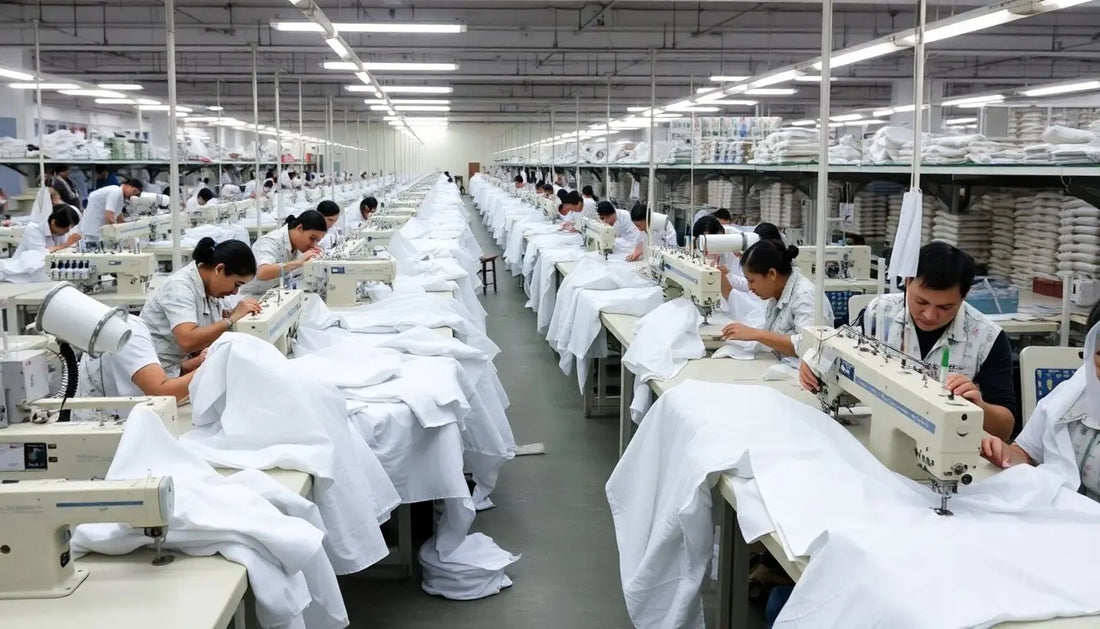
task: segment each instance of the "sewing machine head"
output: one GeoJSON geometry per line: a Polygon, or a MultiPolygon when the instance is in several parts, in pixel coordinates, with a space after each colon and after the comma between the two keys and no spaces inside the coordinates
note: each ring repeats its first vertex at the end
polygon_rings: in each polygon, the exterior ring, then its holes
{"type": "Polygon", "coordinates": [[[261,313],[249,315],[239,320],[235,327],[236,331],[256,337],[273,344],[285,355],[290,352],[290,339],[297,329],[304,302],[304,295],[302,290],[271,289],[261,299],[261,313]]]}
{"type": "Polygon", "coordinates": [[[40,598],[60,598],[71,594],[88,576],[88,570],[74,566],[70,548],[71,526],[86,523],[126,523],[152,537],[157,547],[154,565],[168,564],[171,559],[161,555],[159,547],[174,509],[174,489],[171,477],[149,477],[137,480],[91,481],[34,480],[0,484],[0,587],[0,600],[40,598]]]}
{"type": "Polygon", "coordinates": [[[650,271],[663,289],[666,301],[682,296],[687,297],[695,304],[706,323],[709,317],[722,303],[721,282],[721,271],[701,256],[688,254],[685,250],[670,248],[655,248],[650,251],[649,264],[650,271]]]}
{"type": "Polygon", "coordinates": [[[843,398],[846,393],[871,408],[871,428],[870,451],[888,468],[918,480],[930,479],[941,495],[940,513],[948,516],[947,499],[961,484],[968,485],[981,462],[980,443],[983,436],[983,411],[972,403],[947,391],[932,368],[846,326],[839,328],[805,327],[800,347],[803,358],[822,382],[818,395],[824,408],[834,413],[847,404],[843,398]]]}
{"type": "Polygon", "coordinates": [[[13,225],[5,227],[0,226],[0,255],[10,257],[15,251],[22,241],[25,227],[22,225],[13,225]]]}
{"type": "Polygon", "coordinates": [[[371,224],[385,230],[389,230],[393,231],[400,230],[413,216],[408,214],[381,213],[381,211],[377,211],[371,215],[370,220],[371,224]]]}
{"type": "Polygon", "coordinates": [[[365,225],[352,232],[349,236],[349,240],[354,239],[358,239],[366,243],[367,248],[372,252],[378,248],[386,248],[396,232],[394,229],[385,229],[375,226],[373,218],[365,225]]]}
{"type": "Polygon", "coordinates": [[[149,242],[152,223],[149,217],[143,217],[121,223],[108,224],[101,227],[100,241],[103,246],[111,249],[122,248],[130,245],[136,241],[141,242],[149,242]]]}
{"type": "Polygon", "coordinates": [[[392,284],[397,272],[396,261],[388,256],[365,259],[340,258],[331,254],[324,257],[308,261],[303,269],[303,283],[324,298],[327,305],[331,307],[344,307],[355,306],[359,301],[359,284],[372,281],[392,284]]]}
{"type": "Polygon", "coordinates": [[[586,217],[581,219],[578,229],[587,250],[602,253],[605,258],[614,251],[615,237],[615,231],[614,227],[596,219],[586,217]]]}
{"type": "Polygon", "coordinates": [[[148,217],[150,234],[149,241],[161,241],[170,239],[172,231],[172,218],[171,214],[159,214],[148,217]]]}
{"type": "Polygon", "coordinates": [[[87,292],[103,290],[102,277],[110,274],[115,277],[114,286],[116,294],[140,296],[146,293],[149,283],[156,271],[156,261],[153,253],[141,253],[117,250],[83,251],[64,250],[46,255],[45,262],[49,278],[55,281],[67,281],[80,286],[87,292]]]}
{"type": "Polygon", "coordinates": [[[132,215],[138,215],[155,214],[170,208],[171,204],[171,198],[167,195],[149,192],[144,192],[139,195],[131,197],[126,201],[126,209],[132,215]]]}
{"type": "MultiPolygon", "coordinates": [[[[869,246],[857,245],[825,245],[825,259],[826,277],[832,279],[867,279],[871,277],[871,250],[869,246]]],[[[799,246],[799,255],[795,260],[801,272],[808,277],[814,277],[816,273],[816,246],[799,246]]]]}

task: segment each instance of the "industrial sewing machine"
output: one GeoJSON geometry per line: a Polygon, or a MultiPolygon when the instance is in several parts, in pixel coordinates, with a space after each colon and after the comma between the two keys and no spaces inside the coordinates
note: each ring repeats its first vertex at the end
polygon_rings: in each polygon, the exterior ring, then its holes
{"type": "MultiPolygon", "coordinates": [[[[825,261],[826,279],[867,279],[871,277],[871,250],[869,246],[857,245],[825,245],[825,261]]],[[[814,277],[816,273],[816,246],[799,246],[799,254],[795,261],[801,272],[808,277],[814,277]]]]}
{"type": "Polygon", "coordinates": [[[87,293],[103,289],[103,276],[109,275],[114,276],[115,294],[122,296],[143,296],[147,291],[148,285],[156,270],[156,261],[153,254],[118,250],[80,252],[67,250],[46,254],[45,261],[49,278],[55,281],[68,281],[82,287],[87,293]]]}
{"type": "Polygon", "coordinates": [[[344,307],[355,306],[359,301],[359,285],[364,282],[374,281],[392,284],[397,271],[396,261],[389,256],[369,259],[341,257],[335,253],[330,256],[309,260],[303,268],[303,283],[324,298],[327,305],[331,307],[344,307]]]}
{"type": "Polygon", "coordinates": [[[161,241],[170,239],[172,231],[172,218],[171,214],[159,214],[148,217],[150,233],[149,241],[161,241]]]}
{"type": "Polygon", "coordinates": [[[126,202],[126,210],[132,215],[140,215],[155,214],[170,208],[171,204],[171,198],[167,195],[148,192],[144,192],[139,195],[129,198],[126,202]]]}
{"type": "Polygon", "coordinates": [[[374,212],[371,216],[370,220],[372,224],[382,229],[395,231],[400,229],[412,218],[411,214],[396,214],[374,212]]]}
{"type": "Polygon", "coordinates": [[[824,410],[836,416],[840,407],[852,405],[843,398],[848,394],[871,408],[871,429],[869,449],[887,468],[918,480],[929,479],[942,498],[937,513],[948,516],[947,502],[960,483],[966,485],[974,481],[974,474],[981,462],[980,443],[983,436],[983,411],[972,403],[947,391],[931,367],[845,326],[841,328],[808,327],[803,330],[803,358],[822,381],[818,396],[824,410]]]}
{"type": "Polygon", "coordinates": [[[285,355],[290,351],[290,339],[297,329],[304,302],[304,295],[302,290],[272,289],[267,292],[260,301],[262,309],[260,313],[248,315],[239,320],[235,326],[235,331],[257,337],[274,345],[285,355]]]}
{"type": "Polygon", "coordinates": [[[689,254],[686,250],[667,248],[654,248],[649,255],[649,269],[663,290],[665,299],[669,300],[684,296],[690,298],[704,318],[704,324],[708,323],[709,316],[719,307],[723,299],[721,291],[721,271],[701,256],[689,254]]]}
{"type": "Polygon", "coordinates": [[[122,248],[131,245],[136,241],[147,242],[150,238],[152,222],[149,217],[142,217],[121,223],[106,224],[101,228],[100,241],[104,247],[112,249],[122,248]]]}
{"type": "Polygon", "coordinates": [[[256,205],[252,199],[243,201],[221,202],[210,202],[199,207],[197,211],[191,212],[189,216],[191,225],[231,222],[244,218],[247,212],[256,205]]]}
{"type": "Polygon", "coordinates": [[[615,231],[614,227],[596,219],[588,218],[582,218],[577,231],[582,237],[586,250],[602,253],[605,259],[613,252],[615,241],[615,231]]]}
{"type": "Polygon", "coordinates": [[[369,249],[373,250],[380,247],[385,249],[396,233],[396,229],[384,229],[374,225],[373,216],[368,224],[356,230],[350,234],[349,239],[358,239],[364,241],[369,249]]]}
{"type": "Polygon", "coordinates": [[[0,255],[7,257],[12,256],[22,241],[25,227],[22,225],[11,225],[13,226],[0,227],[0,255]]]}

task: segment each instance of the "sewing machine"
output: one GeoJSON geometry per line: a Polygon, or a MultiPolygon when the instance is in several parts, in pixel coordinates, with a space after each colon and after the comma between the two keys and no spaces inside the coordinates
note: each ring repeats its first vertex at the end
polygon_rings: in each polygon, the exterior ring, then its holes
{"type": "Polygon", "coordinates": [[[255,207],[255,200],[242,200],[244,201],[220,202],[210,202],[199,207],[197,211],[189,212],[190,225],[195,225],[228,222],[233,222],[243,218],[249,210],[255,207]]]}
{"type": "Polygon", "coordinates": [[[371,223],[382,229],[394,231],[398,230],[404,226],[413,216],[409,214],[382,214],[375,212],[370,219],[371,223]]]}
{"type": "Polygon", "coordinates": [[[349,239],[358,239],[364,241],[368,249],[373,250],[380,247],[385,248],[396,233],[396,229],[385,229],[374,226],[373,216],[368,224],[356,230],[350,234],[349,239]]]}
{"type": "Polygon", "coordinates": [[[104,247],[113,249],[125,247],[132,244],[136,241],[147,242],[150,236],[152,221],[147,216],[120,223],[106,224],[101,228],[100,241],[104,247]]]}
{"type": "Polygon", "coordinates": [[[359,300],[359,285],[364,282],[375,281],[392,284],[397,271],[395,259],[388,257],[380,257],[372,259],[350,259],[328,256],[308,261],[303,268],[303,282],[324,298],[327,305],[331,307],[340,307],[355,306],[359,300]]]}
{"type": "Polygon", "coordinates": [[[290,347],[290,338],[297,328],[304,302],[304,295],[301,290],[271,289],[261,299],[262,312],[255,314],[251,314],[239,320],[235,326],[234,331],[257,337],[274,345],[284,354],[288,354],[290,347]]]}
{"type": "Polygon", "coordinates": [[[0,253],[7,257],[12,256],[22,241],[25,227],[22,225],[11,225],[13,226],[0,227],[0,253]]]}
{"type": "Polygon", "coordinates": [[[800,345],[805,360],[822,382],[818,397],[824,409],[836,416],[840,407],[849,405],[843,398],[847,393],[871,408],[870,450],[887,468],[919,480],[929,479],[942,498],[937,513],[948,516],[947,502],[960,483],[966,485],[974,480],[974,474],[981,462],[980,443],[983,436],[983,410],[965,399],[949,394],[930,367],[846,326],[839,329],[824,327],[806,327],[800,345]]]}
{"type": "Polygon", "coordinates": [[[602,253],[605,259],[613,252],[615,241],[615,231],[614,227],[596,219],[588,218],[582,218],[577,230],[581,235],[587,250],[602,253]]]}
{"type": "Polygon", "coordinates": [[[706,324],[710,315],[719,307],[723,299],[721,291],[721,271],[700,256],[692,255],[681,249],[659,248],[650,251],[649,268],[663,290],[666,301],[683,296],[690,298],[702,315],[706,324]]]}
{"type": "Polygon", "coordinates": [[[164,539],[166,527],[174,509],[174,490],[171,477],[149,477],[135,480],[90,481],[42,480],[0,484],[0,599],[59,598],[69,595],[90,575],[88,571],[74,566],[69,543],[72,535],[69,526],[86,523],[125,523],[144,531],[154,542],[156,549],[155,566],[170,563],[172,556],[162,554],[160,546],[164,539]]]}
{"type": "Polygon", "coordinates": [[[171,198],[167,195],[148,192],[144,192],[139,195],[131,197],[126,201],[126,209],[132,215],[138,215],[155,214],[170,208],[171,204],[171,198]]]}
{"type": "Polygon", "coordinates": [[[150,234],[149,241],[161,241],[170,239],[172,231],[172,218],[171,214],[159,214],[148,217],[150,234]]]}
{"type": "Polygon", "coordinates": [[[124,296],[140,296],[146,293],[148,285],[156,270],[156,261],[153,254],[117,250],[113,251],[79,252],[65,250],[47,254],[45,258],[49,279],[56,281],[68,281],[80,286],[87,292],[101,288],[102,276],[109,275],[115,276],[115,293],[124,296]]]}
{"type": "MultiPolygon", "coordinates": [[[[871,250],[869,246],[857,245],[826,245],[825,252],[826,278],[831,279],[867,279],[871,277],[871,250]]],[[[794,259],[801,272],[808,277],[814,277],[816,273],[816,246],[799,246],[799,255],[794,259]]]]}

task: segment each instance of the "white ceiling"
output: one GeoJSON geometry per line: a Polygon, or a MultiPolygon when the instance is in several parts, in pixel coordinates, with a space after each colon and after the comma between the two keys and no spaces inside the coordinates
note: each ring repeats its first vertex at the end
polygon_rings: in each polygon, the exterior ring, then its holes
{"type": "MultiPolygon", "coordinates": [[[[469,28],[462,34],[433,35],[341,34],[363,61],[458,62],[457,73],[371,73],[385,84],[452,85],[451,121],[548,121],[552,106],[562,121],[573,121],[578,97],[583,121],[603,120],[610,79],[613,115],[622,116],[629,105],[649,104],[650,50],[655,51],[658,101],[683,98],[713,74],[748,75],[820,55],[820,5],[815,2],[717,2],[631,1],[522,3],[516,0],[439,0],[364,2],[316,1],[332,22],[375,21],[461,22],[469,28]]],[[[301,12],[285,0],[180,0],[176,3],[177,77],[180,104],[213,105],[219,93],[228,113],[252,114],[251,44],[257,42],[262,119],[272,123],[272,76],[279,70],[283,82],[282,121],[285,126],[297,124],[297,84],[301,79],[306,125],[323,122],[326,98],[333,95],[336,120],[368,116],[363,94],[351,94],[341,87],[356,82],[348,73],[323,71],[320,62],[337,59],[318,33],[277,32],[268,26],[272,20],[303,20],[301,12]]],[[[32,20],[39,18],[43,72],[95,82],[140,81],[153,98],[167,96],[163,1],[147,0],[7,0],[0,4],[0,47],[33,47],[32,20]]],[[[929,45],[928,77],[945,81],[948,95],[1100,75],[1100,9],[1085,5],[929,45]]],[[[912,77],[912,53],[908,51],[841,69],[833,93],[834,110],[889,103],[892,83],[912,77]]],[[[914,26],[914,3],[856,0],[835,5],[835,48],[846,47],[914,26]]],[[[762,100],[763,113],[800,118],[816,109],[818,86],[799,83],[797,96],[762,100]]],[[[929,1],[929,22],[986,4],[972,0],[929,1]]],[[[48,102],[86,107],[88,102],[50,94],[48,102]]]]}

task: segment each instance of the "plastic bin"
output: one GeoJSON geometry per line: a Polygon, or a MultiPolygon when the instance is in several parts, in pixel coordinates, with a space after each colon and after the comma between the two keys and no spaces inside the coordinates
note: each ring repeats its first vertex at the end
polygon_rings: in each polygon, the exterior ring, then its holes
{"type": "Polygon", "coordinates": [[[1005,314],[1018,312],[1019,300],[1019,288],[1004,281],[982,276],[978,276],[975,280],[969,293],[966,298],[967,302],[984,314],[1005,314]]]}

